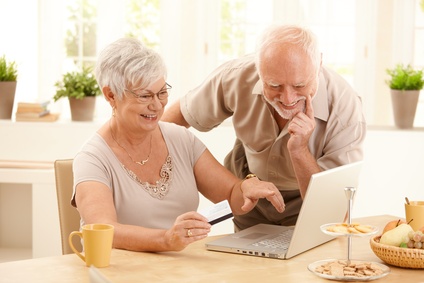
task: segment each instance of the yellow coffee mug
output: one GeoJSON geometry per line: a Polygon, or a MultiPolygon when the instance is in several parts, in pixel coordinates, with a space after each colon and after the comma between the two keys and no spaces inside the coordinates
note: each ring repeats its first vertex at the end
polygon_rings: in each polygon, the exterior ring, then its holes
{"type": "Polygon", "coordinates": [[[421,228],[424,227],[424,201],[409,201],[409,204],[405,203],[405,210],[406,220],[413,229],[415,231],[416,231],[421,228]]]}
{"type": "Polygon", "coordinates": [[[109,266],[113,240],[114,232],[114,226],[107,224],[88,224],[82,226],[82,231],[73,231],[69,236],[68,240],[71,248],[86,264],[87,267],[92,265],[99,268],[109,266]],[[84,255],[78,251],[77,251],[72,242],[72,237],[76,235],[82,239],[83,245],[84,255]]]}

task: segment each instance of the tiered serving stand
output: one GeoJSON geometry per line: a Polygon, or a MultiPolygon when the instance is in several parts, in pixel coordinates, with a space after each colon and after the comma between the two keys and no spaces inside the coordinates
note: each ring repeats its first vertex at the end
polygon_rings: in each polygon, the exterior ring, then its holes
{"type": "MultiPolygon", "coordinates": [[[[333,226],[341,223],[329,223],[321,226],[321,231],[326,234],[338,237],[342,236],[347,237],[348,242],[347,247],[347,259],[329,259],[317,261],[308,265],[308,268],[311,272],[320,277],[331,280],[344,281],[369,281],[381,278],[389,274],[391,269],[385,265],[375,262],[356,260],[351,260],[352,242],[352,237],[365,237],[370,236],[378,232],[378,228],[373,226],[371,227],[372,231],[368,233],[341,233],[329,231],[327,229],[328,227],[333,226]],[[357,277],[359,276],[336,276],[324,274],[316,271],[317,267],[321,266],[334,261],[346,261],[349,265],[351,262],[358,263],[365,263],[372,264],[381,268],[382,274],[371,276],[357,277]]],[[[348,211],[347,224],[350,225],[352,224],[351,219],[351,212],[353,203],[353,199],[357,188],[351,187],[345,187],[345,192],[348,203],[348,211]]]]}

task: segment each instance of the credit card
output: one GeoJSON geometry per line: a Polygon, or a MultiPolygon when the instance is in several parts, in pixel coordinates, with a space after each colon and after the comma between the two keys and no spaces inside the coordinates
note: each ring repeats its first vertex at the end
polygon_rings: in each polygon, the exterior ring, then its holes
{"type": "Polygon", "coordinates": [[[232,217],[233,217],[233,215],[229,204],[227,200],[225,200],[218,203],[217,203],[210,207],[198,212],[207,218],[209,223],[212,225],[216,224],[232,217]]]}

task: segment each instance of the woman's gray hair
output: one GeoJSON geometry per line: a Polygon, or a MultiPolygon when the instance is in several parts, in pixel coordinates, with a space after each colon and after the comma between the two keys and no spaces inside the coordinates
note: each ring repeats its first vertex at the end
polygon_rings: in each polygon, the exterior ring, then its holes
{"type": "Polygon", "coordinates": [[[96,64],[95,73],[97,81],[101,89],[106,86],[109,86],[112,92],[116,95],[118,99],[122,99],[124,90],[129,87],[133,90],[144,89],[161,78],[166,78],[167,72],[166,67],[162,58],[158,53],[142,44],[139,40],[132,38],[121,38],[110,44],[100,53],[96,64]]]}
{"type": "Polygon", "coordinates": [[[276,25],[270,27],[264,31],[262,35],[259,39],[256,50],[256,56],[255,61],[256,67],[259,73],[261,61],[264,53],[269,46],[275,45],[279,45],[290,44],[298,46],[308,54],[318,74],[321,63],[321,52],[319,51],[318,42],[316,36],[308,29],[300,26],[292,25],[276,25]]]}

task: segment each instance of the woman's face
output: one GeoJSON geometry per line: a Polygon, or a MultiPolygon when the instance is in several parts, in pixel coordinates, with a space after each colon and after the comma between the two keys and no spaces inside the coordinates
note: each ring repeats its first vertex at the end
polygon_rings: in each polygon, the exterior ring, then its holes
{"type": "Polygon", "coordinates": [[[294,46],[291,45],[287,46],[272,46],[262,55],[262,59],[260,67],[260,72],[263,83],[264,96],[268,103],[270,103],[283,119],[291,120],[297,113],[305,110],[306,97],[310,95],[312,99],[316,93],[318,85],[318,73],[307,54],[302,50],[294,46]]]}
{"type": "Polygon", "coordinates": [[[163,114],[166,105],[168,101],[168,89],[171,87],[165,82],[164,78],[162,78],[148,86],[146,89],[137,89],[137,86],[134,87],[135,91],[129,87],[124,90],[123,99],[117,103],[116,109],[117,113],[116,114],[125,119],[125,122],[128,126],[132,125],[136,128],[141,128],[147,131],[154,130],[157,126],[159,121],[163,114]]]}

